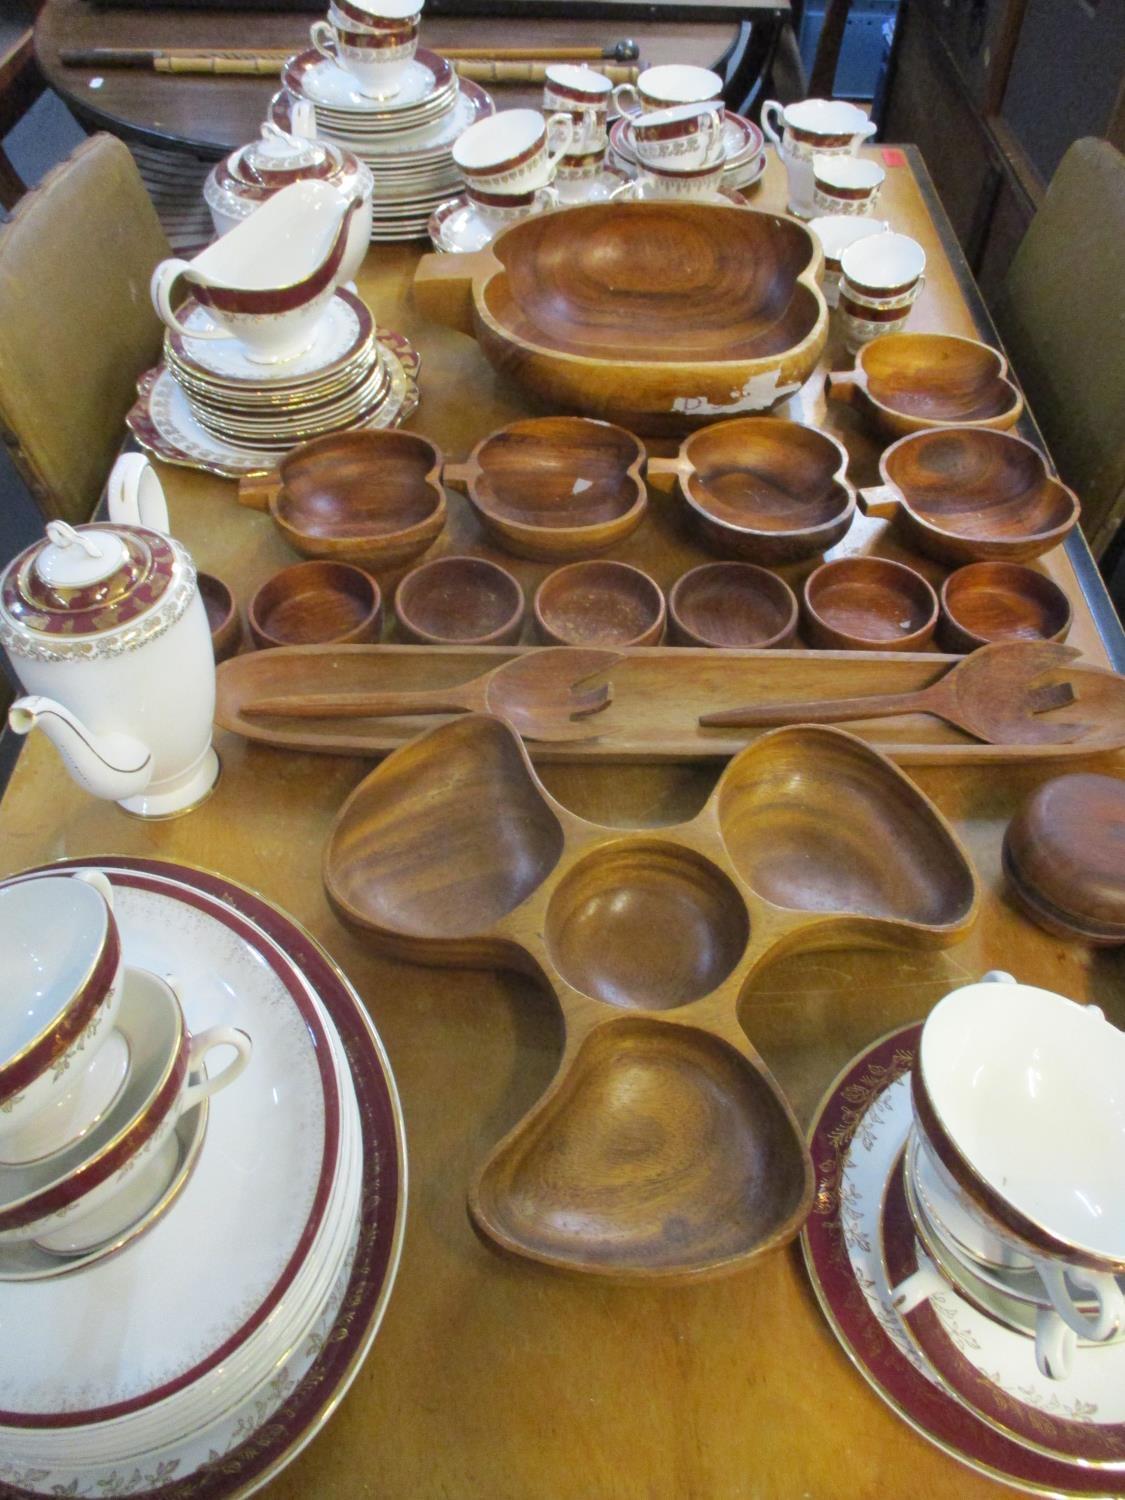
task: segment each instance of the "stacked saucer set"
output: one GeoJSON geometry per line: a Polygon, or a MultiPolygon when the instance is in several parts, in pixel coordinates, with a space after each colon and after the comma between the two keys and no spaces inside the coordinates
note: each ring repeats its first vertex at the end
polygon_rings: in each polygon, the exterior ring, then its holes
{"type": "Polygon", "coordinates": [[[164,460],[234,477],[271,470],[281,453],[310,438],[350,428],[398,426],[416,407],[418,357],[403,336],[376,331],[367,306],[341,284],[352,279],[367,249],[365,184],[354,183],[349,193],[320,178],[302,178],[281,189],[191,261],[169,259],[155,269],[152,285],[153,301],[167,327],[163,363],[141,378],[138,401],[126,419],[142,446],[164,460]],[[191,289],[191,298],[176,307],[172,294],[182,283],[191,289]]]}
{"type": "Polygon", "coordinates": [[[282,71],[282,90],[270,103],[270,119],[285,131],[292,129],[295,112],[304,100],[314,108],[318,138],[353,154],[375,174],[371,240],[382,243],[423,237],[432,211],[462,184],[452,152],[454,144],[467,128],[495,112],[491,96],[472,82],[459,79],[449,61],[417,45],[421,0],[333,0],[327,19],[315,22],[309,35],[313,46],[289,59],[282,71]]]}
{"type": "Polygon", "coordinates": [[[1121,1161],[1125,1135],[1125,1036],[1096,1009],[994,973],[945,997],[922,1025],[906,1027],[868,1048],[838,1078],[820,1108],[810,1136],[818,1183],[817,1205],[802,1234],[806,1263],[822,1309],[853,1361],[889,1404],[938,1446],[983,1473],[1033,1492],[1088,1496],[1119,1494],[1125,1475],[1125,1194],[1121,1161]]]}

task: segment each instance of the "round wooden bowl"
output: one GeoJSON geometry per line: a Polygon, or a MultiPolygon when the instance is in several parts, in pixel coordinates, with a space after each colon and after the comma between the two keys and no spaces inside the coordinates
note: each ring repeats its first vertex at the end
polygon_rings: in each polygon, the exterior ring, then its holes
{"type": "Polygon", "coordinates": [[[650,475],[675,473],[679,492],[706,540],[720,552],[767,565],[780,565],[822,553],[840,541],[851,525],[856,504],[854,488],[846,482],[847,452],[835,438],[799,423],[770,417],[752,417],[723,422],[687,437],[675,461],[650,460],[650,475]]]}
{"type": "Polygon", "coordinates": [[[515,577],[502,566],[480,557],[450,556],[427,561],[407,574],[399,584],[395,597],[395,609],[401,634],[411,642],[434,645],[496,645],[513,643],[519,639],[526,607],[523,591],[515,577]]]}
{"type": "Polygon", "coordinates": [[[1080,506],[1074,493],[1050,474],[1042,452],[1015,434],[955,425],[900,438],[879,458],[883,485],[860,492],[861,505],[867,515],[897,517],[916,550],[952,566],[979,560],[1028,561],[1062,542],[1077,521],[1080,506]]]}
{"type": "Polygon", "coordinates": [[[465,490],[487,533],[513,555],[545,561],[559,561],[602,552],[620,543],[638,527],[647,508],[647,494],[642,475],[646,450],[634,435],[615,425],[577,417],[547,417],[515,422],[493,433],[479,443],[464,465],[445,465],[445,480],[465,490]]]}
{"type": "Polygon", "coordinates": [[[365,643],[379,640],[383,614],[380,590],[374,579],[362,570],[349,564],[316,560],[296,564],[273,575],[257,590],[248,607],[248,622],[255,645],[260,648],[296,645],[365,643]]]}
{"type": "Polygon", "coordinates": [[[242,628],[233,593],[223,581],[211,574],[199,572],[197,576],[198,586],[210,629],[215,659],[217,664],[236,654],[241,644],[242,628]]]}
{"type": "Polygon", "coordinates": [[[573,563],[549,574],[535,593],[533,605],[538,631],[548,644],[592,646],[646,646],[660,643],[665,627],[665,600],[659,587],[649,575],[636,567],[617,561],[591,560],[573,563]]]}
{"type": "Polygon", "coordinates": [[[1047,576],[1021,564],[985,561],[968,565],[949,574],[941,588],[941,637],[950,650],[966,653],[991,642],[1017,640],[1064,640],[1072,621],[1071,603],[1063,589],[1047,576]]]}
{"type": "Polygon", "coordinates": [[[780,577],[752,564],[737,562],[716,562],[696,567],[680,577],[670,591],[668,603],[672,639],[680,644],[701,647],[756,649],[783,647],[791,644],[797,631],[798,605],[792,589],[780,577]]]}
{"type": "Polygon", "coordinates": [[[827,384],[829,397],[861,407],[884,432],[897,437],[951,423],[1006,431],[1016,424],[1023,410],[1023,399],[1017,387],[1007,378],[1008,364],[1002,353],[976,340],[945,334],[898,332],[877,338],[859,350],[854,370],[829,374],[827,384]]]}
{"type": "Polygon", "coordinates": [[[929,582],[913,569],[901,563],[874,557],[851,557],[825,563],[808,577],[804,586],[805,626],[814,645],[826,649],[914,651],[931,640],[938,621],[938,598],[929,582]]]}
{"type": "Polygon", "coordinates": [[[764,409],[811,374],[827,338],[828,310],[816,279],[824,257],[812,231],[792,218],[722,204],[666,201],[589,204],[534,216],[507,227],[483,251],[455,257],[423,256],[414,280],[415,302],[425,315],[474,333],[494,367],[553,406],[619,422],[631,431],[677,433],[755,408],[764,409]]]}
{"type": "Polygon", "coordinates": [[[1037,924],[1057,935],[1099,946],[1125,944],[1125,781],[1119,777],[1086,772],[1062,775],[1040,786],[1024,803],[1005,831],[1003,865],[1010,889],[1021,909],[1037,924]]]}
{"type": "Polygon", "coordinates": [[[378,571],[404,566],[428,550],[445,525],[446,501],[440,482],[442,455],[434,445],[418,435],[394,430],[364,430],[329,435],[298,446],[283,459],[278,469],[282,487],[269,497],[272,517],[287,542],[304,556],[357,563],[378,571]]]}

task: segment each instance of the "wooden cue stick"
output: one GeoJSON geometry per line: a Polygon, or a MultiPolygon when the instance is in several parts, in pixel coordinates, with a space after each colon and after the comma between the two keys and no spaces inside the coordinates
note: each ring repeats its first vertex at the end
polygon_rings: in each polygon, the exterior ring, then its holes
{"type": "MultiPolygon", "coordinates": [[[[128,48],[124,47],[62,48],[59,55],[63,65],[87,68],[104,67],[153,68],[159,60],[186,59],[283,59],[293,54],[299,44],[289,47],[241,49],[235,48],[128,48]]],[[[443,48],[441,54],[451,60],[517,61],[547,62],[579,60],[615,60],[616,48],[577,47],[443,48]]],[[[620,58],[621,63],[636,58],[635,44],[626,42],[616,46],[634,49],[620,58]]]]}
{"type": "MultiPolygon", "coordinates": [[[[287,58],[293,54],[291,48],[241,52],[234,50],[206,52],[183,49],[95,49],[60,53],[61,60],[68,65],[86,67],[114,67],[145,68],[162,73],[222,76],[275,76],[287,58]]],[[[466,59],[456,61],[459,75],[474,82],[502,84],[540,83],[545,81],[547,61],[511,62],[500,60],[466,59]]],[[[604,63],[599,70],[614,83],[635,82],[641,70],[636,66],[604,63]]]]}

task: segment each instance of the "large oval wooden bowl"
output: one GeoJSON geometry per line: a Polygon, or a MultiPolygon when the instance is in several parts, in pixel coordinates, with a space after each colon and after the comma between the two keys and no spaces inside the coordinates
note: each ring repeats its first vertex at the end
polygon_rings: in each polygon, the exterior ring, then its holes
{"type": "Polygon", "coordinates": [[[493,366],[554,406],[587,413],[643,432],[680,433],[716,420],[767,408],[800,385],[814,367],[827,338],[828,311],[816,279],[823,257],[814,234],[794,220],[730,205],[662,202],[594,204],[539,215],[510,226],[485,250],[471,255],[423,257],[415,277],[415,298],[425,314],[475,334],[493,366]]]}
{"type": "Polygon", "coordinates": [[[1006,431],[1016,424],[1023,410],[1022,395],[1007,377],[1007,359],[998,351],[978,341],[954,335],[902,332],[881,336],[859,350],[854,370],[829,374],[827,392],[834,399],[862,406],[884,432],[896,437],[942,425],[959,424],[1006,431]]]}

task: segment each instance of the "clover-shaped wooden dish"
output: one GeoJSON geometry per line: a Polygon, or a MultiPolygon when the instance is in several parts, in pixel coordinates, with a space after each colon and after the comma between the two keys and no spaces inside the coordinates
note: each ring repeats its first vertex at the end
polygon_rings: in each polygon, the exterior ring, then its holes
{"type": "Polygon", "coordinates": [[[882,336],[859,349],[853,370],[830,373],[826,380],[829,397],[861,408],[892,438],[948,424],[1003,430],[1013,427],[1023,412],[1023,397],[1008,377],[1007,359],[998,351],[978,341],[955,335],[901,332],[882,336]]]}
{"type": "Polygon", "coordinates": [[[948,426],[903,437],[886,449],[878,462],[884,484],[859,491],[861,507],[869,516],[898,517],[912,545],[928,556],[952,565],[979,560],[1025,561],[1042,554],[1062,542],[1078,520],[1079,504],[1075,494],[1050,473],[1043,453],[1015,434],[965,426],[948,426]]]}
{"type": "Polygon", "coordinates": [[[505,228],[486,249],[470,254],[423,256],[414,278],[415,301],[424,315],[474,334],[494,367],[558,409],[580,411],[640,431],[681,433],[701,424],[767,407],[799,387],[812,370],[826,341],[829,315],[816,278],[824,257],[813,233],[791,218],[721,204],[661,201],[591,204],[535,216],[505,228]]]}
{"type": "Polygon", "coordinates": [[[338,814],[324,853],[324,881],[335,913],[385,953],[426,964],[515,967],[549,983],[565,1014],[566,1042],[558,1073],[542,1098],[494,1150],[472,1184],[468,1203],[477,1232],[503,1250],[561,1269],[629,1280],[695,1280],[732,1270],[794,1237],[810,1209],[813,1180],[809,1157],[791,1108],[738,1022],[739,1005],[758,969],[785,951],[846,946],[939,947],[960,939],[976,917],[977,881],[963,849],[933,804],[885,758],[844,731],[806,726],[770,732],[732,760],[700,815],[685,825],[633,832],[596,825],[572,814],[545,792],[518,737],[502,720],[480,714],[439,727],[393,754],[361,783],[338,814]]]}

